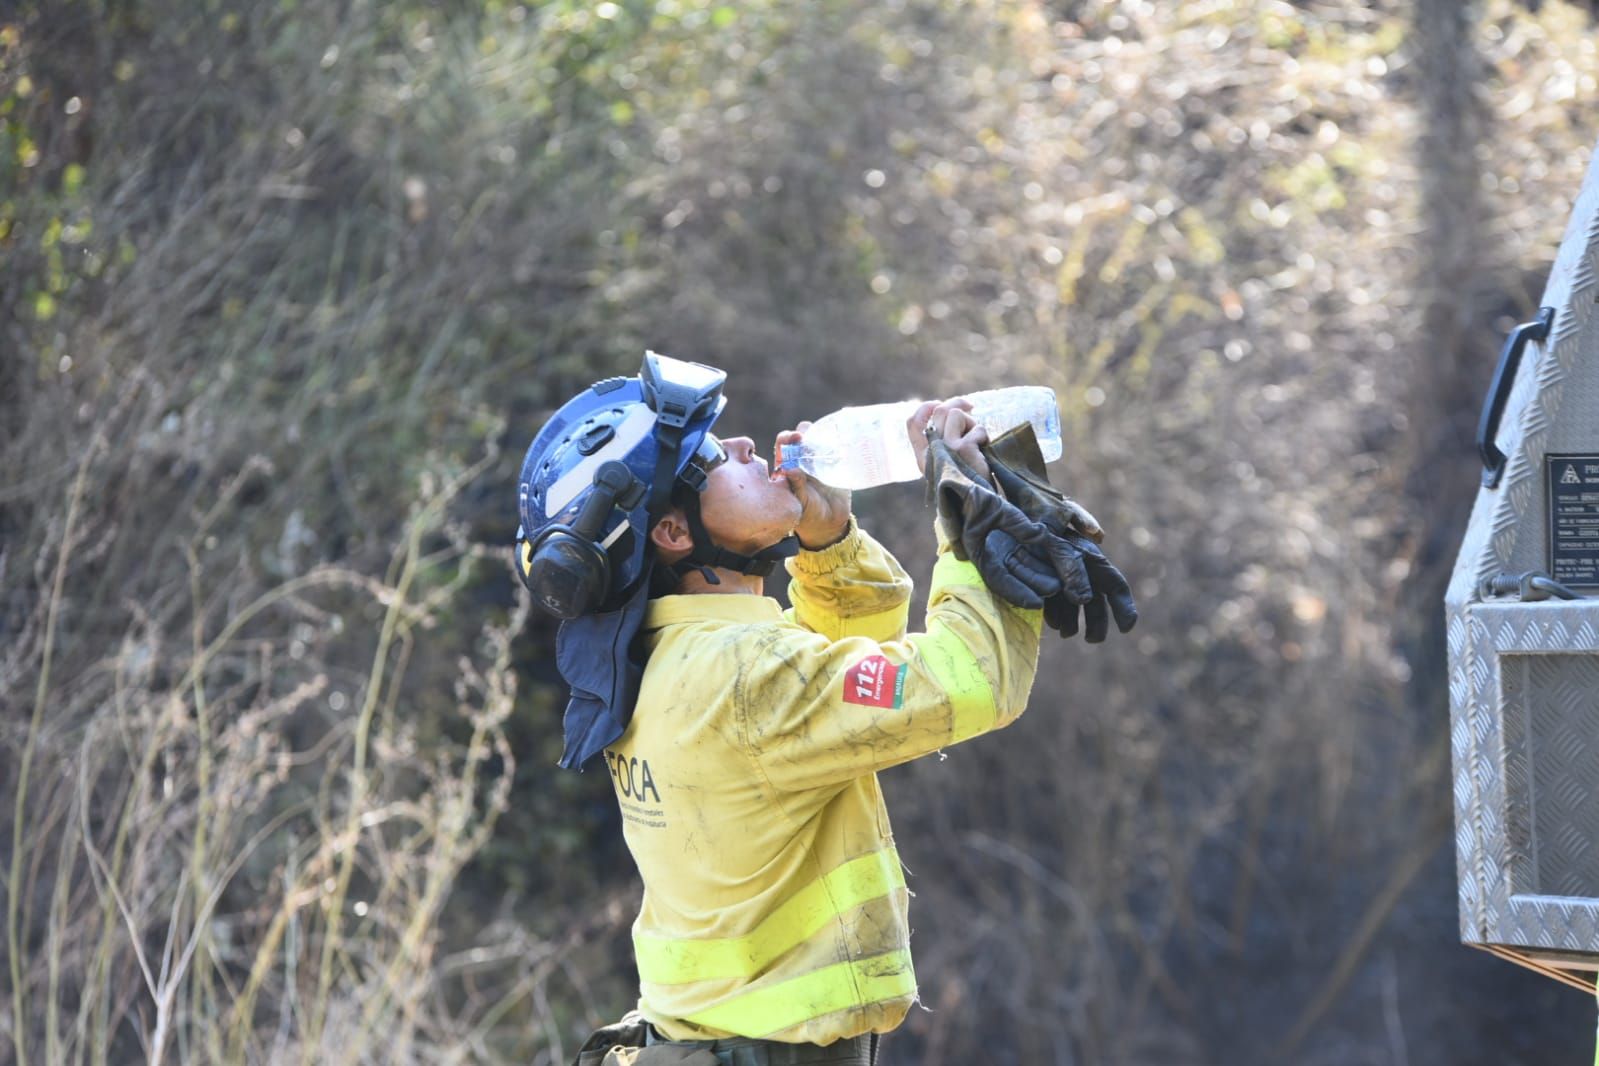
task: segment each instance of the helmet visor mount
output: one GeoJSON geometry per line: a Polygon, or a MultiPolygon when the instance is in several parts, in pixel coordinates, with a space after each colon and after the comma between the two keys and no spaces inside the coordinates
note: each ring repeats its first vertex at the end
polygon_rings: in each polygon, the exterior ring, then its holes
{"type": "Polygon", "coordinates": [[[681,451],[689,426],[698,419],[714,418],[722,402],[722,386],[726,379],[725,372],[710,366],[676,359],[647,350],[638,376],[645,404],[656,416],[654,435],[658,446],[656,466],[647,509],[650,526],[664,513],[673,484],[682,470],[689,468],[680,464],[681,451]]]}
{"type": "Polygon", "coordinates": [[[713,470],[727,461],[728,454],[722,442],[712,434],[707,433],[694,454],[689,461],[707,475],[713,470]]]}
{"type": "Polygon", "coordinates": [[[710,473],[728,460],[728,454],[724,445],[714,435],[707,433],[678,476],[678,480],[697,494],[704,492],[710,473]]]}
{"type": "Polygon", "coordinates": [[[674,428],[682,428],[692,421],[714,411],[726,378],[725,372],[702,364],[680,360],[647,350],[640,373],[644,399],[662,425],[674,428]]]}

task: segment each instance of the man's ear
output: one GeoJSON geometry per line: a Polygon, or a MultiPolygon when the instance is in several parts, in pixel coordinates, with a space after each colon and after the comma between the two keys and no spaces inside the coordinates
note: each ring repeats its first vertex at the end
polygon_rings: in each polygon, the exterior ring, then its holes
{"type": "Polygon", "coordinates": [[[665,561],[673,562],[689,553],[693,547],[693,539],[684,512],[679,508],[673,507],[664,514],[651,529],[650,540],[655,547],[659,556],[665,561]]]}

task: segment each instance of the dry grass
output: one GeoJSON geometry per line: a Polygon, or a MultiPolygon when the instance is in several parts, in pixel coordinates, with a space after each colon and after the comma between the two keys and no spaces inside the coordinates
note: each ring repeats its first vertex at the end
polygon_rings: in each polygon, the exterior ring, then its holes
{"type": "MultiPolygon", "coordinates": [[[[926,1006],[888,1046],[892,1062],[1459,1061],[1472,1050],[1514,1061],[1500,1017],[1568,1018],[1540,992],[1457,967],[1447,882],[1448,788],[1435,608],[1472,472],[1458,437],[1501,322],[1531,309],[1594,136],[1591,16],[1564,3],[1479,8],[1481,152],[1419,150],[1431,103],[1413,14],[1403,5],[1280,2],[663,6],[606,20],[584,5],[200,5],[146,0],[21,10],[0,32],[0,249],[0,703],[0,798],[8,806],[0,1039],[18,1062],[565,1061],[580,1031],[626,1007],[633,983],[626,934],[636,896],[603,775],[558,775],[552,625],[529,614],[506,568],[515,462],[546,411],[593,377],[631,370],[643,345],[723,365],[733,374],[727,428],[757,437],[843,403],[1028,380],[1056,388],[1069,426],[1064,477],[1111,529],[1110,555],[1134,578],[1144,616],[1130,639],[1048,647],[1033,709],[1013,730],[889,776],[890,804],[914,885],[917,961],[926,1006]],[[1413,309],[1438,286],[1443,233],[1471,225],[1458,329],[1446,350],[1413,309]],[[1451,215],[1441,179],[1472,182],[1484,198],[1451,215]],[[1451,1032],[1421,1050],[1405,1032],[1451,1032]]],[[[925,574],[928,520],[891,490],[859,497],[863,520],[925,574]]]]}
{"type": "MultiPolygon", "coordinates": [[[[29,1019],[18,1062],[122,1061],[136,1050],[149,1061],[433,1060],[440,1036],[461,1037],[450,1006],[459,980],[439,960],[440,912],[461,870],[486,841],[506,803],[514,760],[502,729],[515,697],[511,644],[527,606],[479,634],[479,655],[459,662],[454,711],[464,741],[433,751],[419,750],[404,702],[405,667],[417,632],[434,624],[451,587],[422,594],[416,577],[422,570],[463,564],[480,552],[444,519],[448,504],[493,460],[491,456],[420,497],[384,580],[334,565],[312,568],[216,618],[204,592],[208,576],[197,547],[209,524],[200,520],[189,549],[193,621],[186,644],[164,648],[154,620],[141,610],[120,645],[65,683],[50,672],[64,573],[84,540],[73,518],[106,443],[96,436],[78,466],[46,614],[35,712],[22,737],[22,765],[12,797],[18,845],[10,850],[7,949],[12,968],[10,1019],[29,1019]],[[281,663],[304,658],[300,623],[284,633],[288,618],[338,619],[317,606],[335,595],[379,611],[372,664],[352,707],[334,680],[318,669],[289,686],[281,663]]],[[[532,959],[551,950],[522,934],[521,946],[532,959]]],[[[500,957],[501,969],[513,975],[525,960],[500,957]]]]}

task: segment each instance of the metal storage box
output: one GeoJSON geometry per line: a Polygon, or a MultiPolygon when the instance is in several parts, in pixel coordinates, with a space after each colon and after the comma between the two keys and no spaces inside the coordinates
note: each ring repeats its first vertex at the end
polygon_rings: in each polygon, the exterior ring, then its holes
{"type": "Polygon", "coordinates": [[[1537,319],[1518,328],[1507,341],[1478,431],[1485,472],[1446,597],[1460,924],[1463,941],[1591,990],[1573,971],[1599,971],[1599,492],[1599,165],[1591,162],[1548,282],[1537,319]]]}

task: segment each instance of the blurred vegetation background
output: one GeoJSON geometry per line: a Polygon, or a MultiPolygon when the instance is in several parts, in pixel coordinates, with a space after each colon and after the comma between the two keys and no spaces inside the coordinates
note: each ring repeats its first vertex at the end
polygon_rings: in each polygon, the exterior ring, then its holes
{"type": "MultiPolygon", "coordinates": [[[[922,1009],[885,1045],[887,1063],[1536,1063],[1585,1061],[1594,1040],[1592,1001],[1457,944],[1440,601],[1475,483],[1470,431],[1500,337],[1532,312],[1599,129],[1595,13],[1563,0],[1344,0],[748,1],[680,0],[14,0],[0,7],[0,629],[1,1060],[15,1062],[566,1062],[587,1029],[632,1005],[629,928],[638,893],[604,773],[561,774],[553,623],[529,613],[509,567],[516,464],[543,418],[594,378],[635,371],[645,346],[728,369],[727,431],[757,438],[843,405],[1025,382],[1052,385],[1062,401],[1068,454],[1054,473],[1103,519],[1144,614],[1130,638],[1048,646],[1030,713],[1008,732],[885,775],[900,849],[911,872],[922,1009]]],[[[904,486],[858,496],[861,519],[920,576],[932,560],[928,521],[904,486]]]]}

